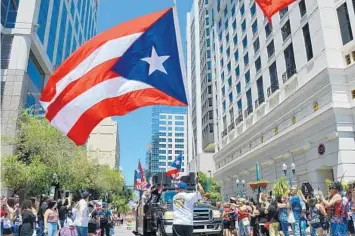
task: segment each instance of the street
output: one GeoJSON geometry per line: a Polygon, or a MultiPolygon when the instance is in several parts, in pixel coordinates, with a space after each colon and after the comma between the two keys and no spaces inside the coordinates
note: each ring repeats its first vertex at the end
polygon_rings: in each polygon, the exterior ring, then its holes
{"type": "Polygon", "coordinates": [[[118,236],[133,236],[134,234],[133,235],[132,230],[127,230],[127,227],[125,226],[117,226],[119,227],[115,227],[115,234],[113,235],[118,236]]]}

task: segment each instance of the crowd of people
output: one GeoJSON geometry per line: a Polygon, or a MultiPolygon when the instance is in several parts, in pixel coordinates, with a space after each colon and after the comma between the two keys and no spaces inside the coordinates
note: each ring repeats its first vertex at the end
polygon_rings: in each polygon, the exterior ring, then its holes
{"type": "Polygon", "coordinates": [[[282,196],[276,196],[266,193],[261,193],[257,203],[254,199],[240,198],[230,198],[228,202],[224,203],[218,202],[216,206],[220,209],[223,220],[223,234],[226,236],[232,236],[236,235],[241,236],[256,236],[260,235],[275,236],[281,235],[286,236],[292,235],[299,236],[304,236],[308,235],[315,236],[321,236],[325,235],[340,236],[355,235],[354,227],[355,213],[355,190],[354,186],[349,185],[349,188],[343,191],[341,183],[335,182],[329,186],[329,190],[326,198],[321,191],[314,191],[308,194],[303,194],[297,187],[292,187],[290,193],[282,196]]]}
{"type": "Polygon", "coordinates": [[[44,197],[40,202],[36,198],[32,198],[21,201],[18,195],[9,198],[1,197],[1,235],[28,236],[55,236],[59,235],[64,236],[93,236],[98,235],[105,236],[113,235],[114,225],[123,224],[124,217],[116,212],[112,211],[111,207],[108,203],[99,201],[89,201],[90,194],[85,190],[81,196],[82,198],[76,202],[70,197],[54,200],[48,197],[44,197]]]}

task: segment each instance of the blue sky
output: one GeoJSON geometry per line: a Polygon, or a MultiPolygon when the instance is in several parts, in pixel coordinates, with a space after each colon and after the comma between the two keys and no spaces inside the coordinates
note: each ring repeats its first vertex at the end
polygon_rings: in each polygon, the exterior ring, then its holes
{"type": "MultiPolygon", "coordinates": [[[[118,121],[120,138],[121,158],[120,164],[126,179],[126,184],[133,184],[133,179],[134,171],[137,167],[139,157],[144,165],[146,149],[151,139],[151,107],[144,107],[122,117],[115,117],[114,119],[118,121]]],[[[122,1],[112,0],[101,0],[99,5],[98,22],[98,33],[106,30],[115,25],[146,14],[173,6],[173,0],[126,0],[122,1]]],[[[186,14],[191,8],[192,4],[192,0],[177,0],[177,5],[181,35],[183,44],[185,44],[186,14]]]]}

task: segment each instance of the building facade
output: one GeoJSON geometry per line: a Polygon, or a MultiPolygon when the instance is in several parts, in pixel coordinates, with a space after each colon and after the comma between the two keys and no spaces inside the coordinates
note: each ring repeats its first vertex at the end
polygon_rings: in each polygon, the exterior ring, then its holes
{"type": "Polygon", "coordinates": [[[152,141],[147,153],[146,166],[150,175],[161,172],[165,172],[179,154],[183,154],[183,160],[181,172],[187,172],[186,165],[188,161],[187,148],[187,107],[171,106],[154,106],[152,109],[152,141]]]}
{"type": "MultiPolygon", "coordinates": [[[[216,152],[214,158],[216,169],[215,176],[222,186],[222,193],[225,199],[238,193],[236,179],[243,180],[247,183],[256,179],[255,168],[256,161],[260,164],[261,178],[270,181],[268,190],[272,189],[272,182],[284,175],[282,167],[284,163],[290,167],[293,162],[296,167],[295,176],[288,170],[292,184],[311,183],[313,187],[325,190],[324,179],[349,180],[355,179],[355,131],[355,10],[354,1],[346,0],[317,0],[313,1],[297,0],[272,18],[272,26],[268,23],[254,0],[205,0],[205,5],[214,17],[214,23],[210,26],[212,79],[214,112],[216,152]]],[[[249,196],[254,192],[246,186],[246,191],[249,196]]]]}
{"type": "Polygon", "coordinates": [[[119,169],[120,163],[120,152],[119,139],[118,126],[117,122],[110,118],[106,118],[97,126],[94,129],[91,133],[88,140],[86,144],[88,158],[92,160],[95,163],[102,165],[107,165],[112,168],[119,169]]]}
{"type": "MultiPolygon", "coordinates": [[[[2,53],[1,62],[1,118],[2,134],[11,135],[15,134],[18,111],[23,108],[32,108],[34,112],[38,113],[43,112],[39,103],[39,97],[48,78],[57,67],[77,48],[96,34],[98,4],[97,0],[1,0],[1,49],[2,53]]],[[[12,152],[12,147],[2,145],[2,154],[6,155],[12,152]]]]}
{"type": "Polygon", "coordinates": [[[188,112],[189,116],[189,156],[191,156],[188,166],[190,171],[202,171],[206,172],[210,171],[214,172],[215,167],[213,161],[213,155],[215,150],[214,133],[215,129],[213,119],[214,116],[213,111],[214,106],[213,102],[212,85],[211,49],[210,27],[213,23],[212,11],[211,13],[204,1],[199,1],[195,0],[191,10],[187,15],[187,24],[186,29],[187,39],[187,77],[190,103],[188,112]]]}

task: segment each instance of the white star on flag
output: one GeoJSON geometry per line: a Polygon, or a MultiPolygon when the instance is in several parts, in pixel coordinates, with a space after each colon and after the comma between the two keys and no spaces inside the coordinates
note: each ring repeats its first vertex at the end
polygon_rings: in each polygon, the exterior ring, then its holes
{"type": "Polygon", "coordinates": [[[158,55],[154,47],[153,45],[151,53],[151,57],[143,58],[140,60],[147,62],[149,65],[149,74],[147,75],[151,75],[154,71],[158,70],[166,74],[168,74],[167,73],[163,65],[163,63],[171,56],[158,56],[158,55]]]}
{"type": "Polygon", "coordinates": [[[179,165],[181,163],[179,162],[181,161],[177,160],[175,161],[176,165],[179,165]]]}

